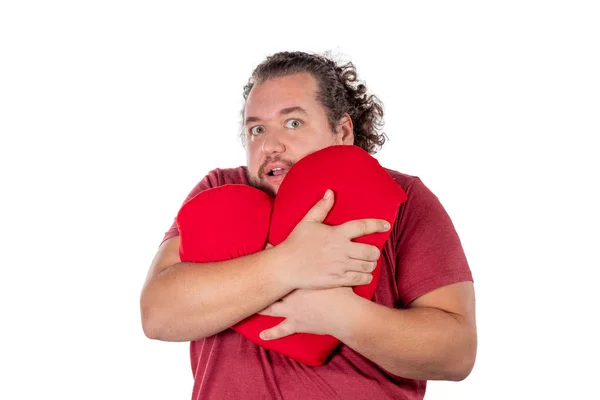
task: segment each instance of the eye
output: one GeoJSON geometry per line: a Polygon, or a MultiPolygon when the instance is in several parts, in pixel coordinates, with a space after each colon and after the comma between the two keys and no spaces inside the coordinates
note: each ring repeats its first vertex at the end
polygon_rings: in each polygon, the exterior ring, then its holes
{"type": "Polygon", "coordinates": [[[265,128],[262,126],[255,126],[250,129],[250,133],[255,136],[260,134],[264,132],[265,128]]]}
{"type": "Polygon", "coordinates": [[[299,128],[302,124],[303,123],[299,120],[295,119],[291,119],[286,122],[285,126],[288,128],[294,129],[299,128]]]}

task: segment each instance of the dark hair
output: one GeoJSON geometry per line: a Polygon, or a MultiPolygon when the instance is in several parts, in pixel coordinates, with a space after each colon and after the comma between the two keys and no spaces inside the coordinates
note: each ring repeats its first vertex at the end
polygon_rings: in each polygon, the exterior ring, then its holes
{"type": "Polygon", "coordinates": [[[354,145],[358,146],[371,154],[377,153],[386,140],[386,134],[378,131],[383,127],[383,106],[376,96],[367,94],[367,88],[363,82],[358,81],[355,67],[350,61],[340,66],[327,56],[300,52],[280,52],[266,58],[263,62],[256,67],[244,88],[243,96],[246,101],[253,86],[272,78],[307,72],[311,74],[318,82],[317,100],[326,110],[330,127],[334,132],[339,119],[348,112],[352,120],[354,128],[354,145]]]}

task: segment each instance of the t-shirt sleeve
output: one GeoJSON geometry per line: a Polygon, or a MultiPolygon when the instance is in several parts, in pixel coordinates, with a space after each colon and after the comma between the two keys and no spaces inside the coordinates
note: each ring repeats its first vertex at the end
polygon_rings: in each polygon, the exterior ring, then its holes
{"type": "Polygon", "coordinates": [[[398,231],[396,246],[396,276],[401,305],[405,306],[418,297],[438,288],[455,283],[473,280],[471,272],[459,237],[449,216],[437,197],[426,187],[420,179],[415,177],[406,187],[407,201],[401,205],[399,212],[398,231]]]}
{"type": "MultiPolygon", "coordinates": [[[[205,190],[215,187],[219,186],[219,170],[217,169],[212,171],[203,178],[191,191],[187,196],[182,205],[193,198],[199,193],[205,190]]],[[[165,232],[164,236],[161,242],[161,244],[168,239],[179,236],[179,232],[176,220],[176,217],[174,217],[173,222],[169,230],[165,232]]]]}

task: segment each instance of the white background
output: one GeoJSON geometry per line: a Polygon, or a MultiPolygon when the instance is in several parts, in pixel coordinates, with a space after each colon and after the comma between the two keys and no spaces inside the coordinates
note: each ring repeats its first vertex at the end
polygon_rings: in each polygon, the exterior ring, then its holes
{"type": "Polygon", "coordinates": [[[257,2],[237,5],[213,2],[71,1],[15,1],[0,4],[0,145],[1,197],[0,354],[2,399],[189,399],[192,387],[187,344],[151,341],[142,334],[139,313],[139,293],[153,255],[187,193],[211,168],[244,165],[246,157],[237,137],[242,88],[255,65],[278,50],[332,51],[354,62],[361,77],[385,105],[388,143],[377,157],[384,166],[421,177],[445,205],[460,235],[476,281],[480,349],[474,371],[463,383],[430,382],[426,399],[467,399],[600,398],[597,384],[599,347],[597,284],[599,257],[598,137],[600,133],[600,36],[598,7],[592,1],[408,2],[257,2]]]}

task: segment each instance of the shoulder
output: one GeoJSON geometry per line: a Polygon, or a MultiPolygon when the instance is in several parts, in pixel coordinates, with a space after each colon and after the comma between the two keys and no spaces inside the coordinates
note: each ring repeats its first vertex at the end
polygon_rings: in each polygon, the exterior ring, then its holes
{"type": "Polygon", "coordinates": [[[226,184],[248,184],[247,173],[247,167],[243,166],[239,166],[234,168],[217,168],[212,170],[207,174],[203,180],[206,181],[207,186],[211,188],[216,187],[222,186],[226,184]]]}
{"type": "Polygon", "coordinates": [[[244,166],[233,168],[216,168],[212,170],[201,179],[193,188],[189,193],[184,202],[185,203],[193,198],[201,192],[206,190],[219,187],[228,184],[248,184],[247,175],[247,168],[244,166]]]}
{"type": "Polygon", "coordinates": [[[416,221],[418,220],[422,222],[426,221],[431,222],[445,221],[447,217],[445,210],[439,199],[423,182],[420,177],[403,173],[386,168],[384,168],[394,180],[404,191],[407,197],[406,201],[400,205],[399,212],[397,217],[399,222],[416,221]]]}
{"type": "Polygon", "coordinates": [[[407,174],[384,167],[384,168],[390,175],[397,184],[408,194],[409,191],[412,191],[412,187],[420,184],[423,185],[419,177],[407,174]]]}

